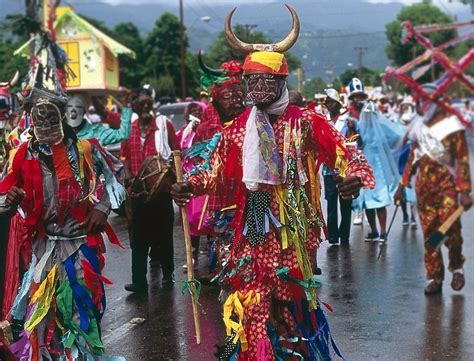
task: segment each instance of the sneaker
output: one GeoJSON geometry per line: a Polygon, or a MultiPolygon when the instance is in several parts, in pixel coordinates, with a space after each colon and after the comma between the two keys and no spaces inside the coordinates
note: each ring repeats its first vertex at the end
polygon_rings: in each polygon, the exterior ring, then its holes
{"type": "Polygon", "coordinates": [[[376,230],[375,232],[371,232],[365,237],[365,241],[368,242],[379,241],[380,239],[379,233],[376,230]]]}
{"type": "Polygon", "coordinates": [[[380,236],[380,240],[381,242],[385,242],[387,239],[387,234],[385,233],[381,233],[380,236]]]}
{"type": "Polygon", "coordinates": [[[410,224],[409,218],[408,217],[404,217],[403,220],[402,225],[405,226],[409,226],[410,224]]]}
{"type": "Polygon", "coordinates": [[[417,222],[415,221],[417,220],[412,219],[410,224],[411,226],[411,228],[417,228],[418,226],[417,222]]]}
{"type": "Polygon", "coordinates": [[[129,292],[143,294],[148,293],[148,285],[139,285],[135,284],[131,283],[133,284],[126,284],[124,287],[125,290],[129,292]]]}
{"type": "Polygon", "coordinates": [[[356,212],[355,219],[354,217],[353,225],[362,225],[363,221],[363,212],[356,212]]]}

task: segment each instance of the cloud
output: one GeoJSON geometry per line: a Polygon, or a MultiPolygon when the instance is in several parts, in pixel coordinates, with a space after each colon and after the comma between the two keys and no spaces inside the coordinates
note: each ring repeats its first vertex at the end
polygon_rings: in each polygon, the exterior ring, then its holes
{"type": "MultiPolygon", "coordinates": [[[[459,1],[445,0],[434,0],[433,3],[438,6],[442,9],[451,11],[468,10],[470,5],[463,4],[459,1]]],[[[409,5],[422,2],[422,0],[365,0],[370,3],[377,4],[400,3],[405,5],[409,5]]]]}
{"type": "MultiPolygon", "coordinates": [[[[168,0],[100,0],[101,2],[106,3],[111,5],[130,4],[168,4],[171,2],[168,0]]],[[[234,0],[235,3],[255,3],[255,0],[234,0]]],[[[208,4],[213,3],[228,3],[230,0],[213,0],[208,2],[208,4]]],[[[186,2],[194,3],[201,2],[201,0],[186,0],[186,2]]],[[[273,2],[276,0],[260,0],[260,2],[273,2]]]]}

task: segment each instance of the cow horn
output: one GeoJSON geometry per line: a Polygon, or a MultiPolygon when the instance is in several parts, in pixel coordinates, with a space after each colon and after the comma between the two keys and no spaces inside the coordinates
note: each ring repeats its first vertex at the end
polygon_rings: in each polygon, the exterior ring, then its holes
{"type": "Polygon", "coordinates": [[[198,61],[199,65],[203,71],[207,74],[215,76],[224,76],[225,74],[225,70],[219,69],[213,69],[204,64],[203,58],[202,55],[202,51],[203,50],[199,49],[198,54],[198,61]]]}
{"type": "Polygon", "coordinates": [[[13,77],[8,83],[10,87],[16,86],[15,85],[17,82],[19,78],[19,72],[17,69],[13,77]]]}
{"type": "Polygon", "coordinates": [[[295,43],[299,35],[300,28],[300,24],[298,16],[295,10],[292,6],[285,4],[292,16],[292,26],[290,31],[286,37],[278,43],[270,44],[252,44],[246,43],[237,38],[232,29],[231,22],[232,17],[236,10],[236,8],[232,9],[230,13],[227,15],[225,23],[225,33],[230,45],[235,49],[247,53],[254,51],[273,51],[283,53],[292,47],[295,43]]]}

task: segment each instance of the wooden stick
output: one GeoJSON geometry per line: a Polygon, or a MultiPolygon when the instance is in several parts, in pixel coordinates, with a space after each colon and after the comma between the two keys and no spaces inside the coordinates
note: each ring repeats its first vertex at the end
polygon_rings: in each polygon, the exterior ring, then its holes
{"type": "Polygon", "coordinates": [[[203,221],[204,220],[204,216],[207,210],[209,199],[209,195],[206,195],[203,207],[201,213],[199,222],[198,226],[198,230],[201,230],[203,221]]]}
{"type": "MultiPolygon", "coordinates": [[[[454,223],[458,220],[465,210],[463,206],[459,206],[448,218],[438,229],[438,230],[433,233],[428,241],[433,247],[437,248],[441,246],[443,242],[446,238],[447,233],[454,223]]],[[[474,200],[474,193],[469,196],[474,200]]]]}
{"type": "MultiPolygon", "coordinates": [[[[194,281],[194,270],[193,265],[192,250],[190,230],[189,221],[186,206],[180,208],[182,220],[184,234],[186,254],[187,272],[187,276],[191,293],[194,320],[196,337],[196,343],[199,344],[201,343],[201,335],[198,302],[196,298],[196,289],[195,284],[191,281],[194,281]]],[[[183,177],[181,155],[181,151],[177,150],[173,151],[173,155],[176,171],[177,182],[183,182],[183,177]]]]}
{"type": "MultiPolygon", "coordinates": [[[[438,231],[444,234],[448,233],[447,232],[455,222],[462,214],[464,212],[464,208],[463,206],[459,206],[456,210],[456,211],[452,213],[446,221],[439,227],[438,231]]],[[[474,193],[469,196],[474,200],[474,193]]]]}

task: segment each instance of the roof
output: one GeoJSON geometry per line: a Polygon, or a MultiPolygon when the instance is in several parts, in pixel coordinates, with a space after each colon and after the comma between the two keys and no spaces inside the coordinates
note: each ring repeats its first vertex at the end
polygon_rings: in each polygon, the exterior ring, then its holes
{"type": "Polygon", "coordinates": [[[121,54],[126,55],[134,59],[136,55],[134,51],[124,46],[110,37],[76,14],[71,7],[65,6],[63,7],[57,7],[57,18],[54,24],[54,28],[57,29],[59,25],[63,23],[68,20],[72,21],[80,28],[103,43],[116,57],[121,54]]]}

